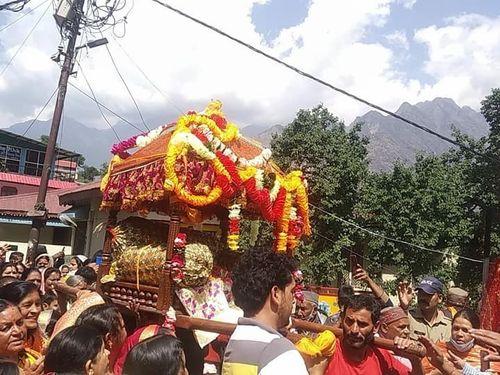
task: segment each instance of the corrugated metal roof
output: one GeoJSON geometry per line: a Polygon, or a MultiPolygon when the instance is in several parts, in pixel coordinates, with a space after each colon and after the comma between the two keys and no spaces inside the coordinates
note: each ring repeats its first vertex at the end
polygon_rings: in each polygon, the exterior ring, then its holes
{"type": "MultiPolygon", "coordinates": [[[[0,172],[0,181],[22,184],[24,185],[39,186],[41,178],[39,177],[26,175],[16,174],[12,173],[0,172]]],[[[48,187],[52,189],[63,189],[77,187],[80,185],[78,183],[72,182],[53,180],[49,180],[48,187]]]]}

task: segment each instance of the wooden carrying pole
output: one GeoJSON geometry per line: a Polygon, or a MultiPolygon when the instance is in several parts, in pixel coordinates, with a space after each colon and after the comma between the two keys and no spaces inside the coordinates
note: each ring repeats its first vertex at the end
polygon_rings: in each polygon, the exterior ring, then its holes
{"type": "MultiPolygon", "coordinates": [[[[232,334],[236,326],[235,324],[227,323],[211,320],[190,317],[179,313],[176,317],[176,327],[192,330],[198,330],[223,334],[228,336],[232,334]]],[[[426,349],[420,344],[415,342],[405,350],[401,350],[397,349],[392,340],[375,337],[373,343],[378,347],[389,350],[397,351],[402,354],[413,355],[422,358],[426,355],[426,349]]],[[[339,327],[334,327],[293,319],[292,320],[293,327],[317,333],[327,330],[331,331],[338,337],[342,337],[342,331],[339,327]]],[[[57,292],[67,294],[75,298],[80,289],[70,287],[63,283],[58,282],[52,283],[57,292]]],[[[296,342],[304,336],[288,332],[287,336],[292,342],[296,342]]],[[[144,311],[160,314],[158,310],[141,306],[140,309],[144,311]]],[[[113,299],[116,304],[126,307],[126,303],[122,301],[113,299]]]]}

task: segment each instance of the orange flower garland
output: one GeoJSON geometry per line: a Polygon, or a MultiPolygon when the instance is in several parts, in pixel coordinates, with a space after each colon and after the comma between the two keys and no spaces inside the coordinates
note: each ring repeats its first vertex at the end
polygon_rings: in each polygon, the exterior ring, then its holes
{"type": "MultiPolygon", "coordinates": [[[[225,144],[239,138],[238,128],[234,124],[227,122],[221,110],[222,104],[217,101],[209,104],[202,114],[191,112],[180,117],[170,140],[164,162],[165,170],[164,189],[175,193],[178,198],[193,207],[201,207],[232,199],[238,194],[259,207],[260,213],[264,219],[275,223],[276,231],[276,250],[282,252],[295,248],[301,235],[310,233],[306,187],[300,171],[294,171],[285,176],[277,173],[275,182],[271,190],[264,187],[264,170],[258,169],[267,163],[271,155],[270,151],[266,149],[257,157],[251,160],[241,158],[225,144]],[[180,171],[187,169],[193,154],[211,168],[212,177],[196,181],[197,186],[205,186],[203,190],[190,187],[191,180],[201,172],[190,172],[189,178],[179,175],[180,171]],[[193,194],[192,191],[206,191],[206,194],[193,194]]],[[[230,230],[228,234],[228,247],[233,250],[238,250],[239,234],[239,225],[241,206],[235,204],[230,207],[230,230]]]]}

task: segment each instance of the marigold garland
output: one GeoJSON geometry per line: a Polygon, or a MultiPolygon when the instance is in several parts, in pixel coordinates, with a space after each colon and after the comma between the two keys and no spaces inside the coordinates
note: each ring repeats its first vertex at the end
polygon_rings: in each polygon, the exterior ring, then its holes
{"type": "Polygon", "coordinates": [[[240,223],[241,218],[240,215],[241,209],[241,205],[237,204],[233,204],[229,209],[229,232],[227,238],[228,246],[230,250],[237,251],[239,248],[240,223]]]}
{"type": "MultiPolygon", "coordinates": [[[[226,120],[220,100],[210,103],[203,113],[190,112],[180,116],[170,138],[164,158],[164,172],[157,182],[163,184],[163,193],[172,192],[182,201],[191,207],[202,207],[219,203],[224,205],[238,197],[244,205],[251,202],[251,207],[257,207],[261,216],[266,220],[274,223],[276,237],[275,246],[277,251],[294,250],[302,234],[310,234],[310,229],[306,181],[304,180],[300,171],[294,171],[286,175],[275,173],[276,177],[272,188],[265,187],[264,182],[268,172],[267,166],[271,156],[270,149],[263,149],[259,155],[248,159],[235,153],[231,143],[239,138],[238,126],[226,120]]],[[[115,156],[110,164],[108,173],[103,180],[102,187],[105,197],[118,200],[123,196],[122,191],[130,191],[131,185],[113,185],[113,190],[107,191],[113,166],[121,162],[128,156],[127,150],[138,147],[145,147],[162,134],[166,126],[162,126],[147,133],[136,136],[113,146],[115,156]]],[[[230,205],[228,245],[231,250],[238,250],[241,213],[242,206],[238,204],[230,205]]],[[[149,199],[150,194],[143,193],[137,199],[149,199]]],[[[111,207],[114,203],[109,200],[102,204],[111,207]]],[[[127,202],[123,201],[119,205],[124,206],[127,202]]],[[[132,180],[127,184],[135,184],[132,180]]]]}

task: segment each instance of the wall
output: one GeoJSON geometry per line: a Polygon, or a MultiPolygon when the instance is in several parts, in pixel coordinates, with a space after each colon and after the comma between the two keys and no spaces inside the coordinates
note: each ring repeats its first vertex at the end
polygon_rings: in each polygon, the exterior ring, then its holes
{"type": "MultiPolygon", "coordinates": [[[[19,184],[18,183],[6,182],[0,181],[0,189],[4,186],[13,187],[17,189],[17,194],[19,195],[20,194],[37,193],[39,188],[38,186],[19,184]]],[[[49,188],[48,190],[54,190],[49,188]]]]}
{"type": "MultiPolygon", "coordinates": [[[[6,243],[18,247],[17,251],[22,251],[25,255],[27,251],[27,241],[31,227],[30,225],[20,224],[0,223],[0,243],[2,244],[6,243]]],[[[51,255],[60,251],[64,250],[66,254],[71,254],[72,249],[70,243],[63,245],[52,245],[53,241],[54,227],[46,227],[41,230],[39,243],[46,246],[49,254],[51,255]]],[[[69,227],[67,230],[72,231],[69,227]]]]}
{"type": "Polygon", "coordinates": [[[21,184],[2,182],[0,182],[0,189],[5,186],[17,188],[17,194],[22,194],[33,193],[38,192],[38,186],[25,185],[21,184]]]}

